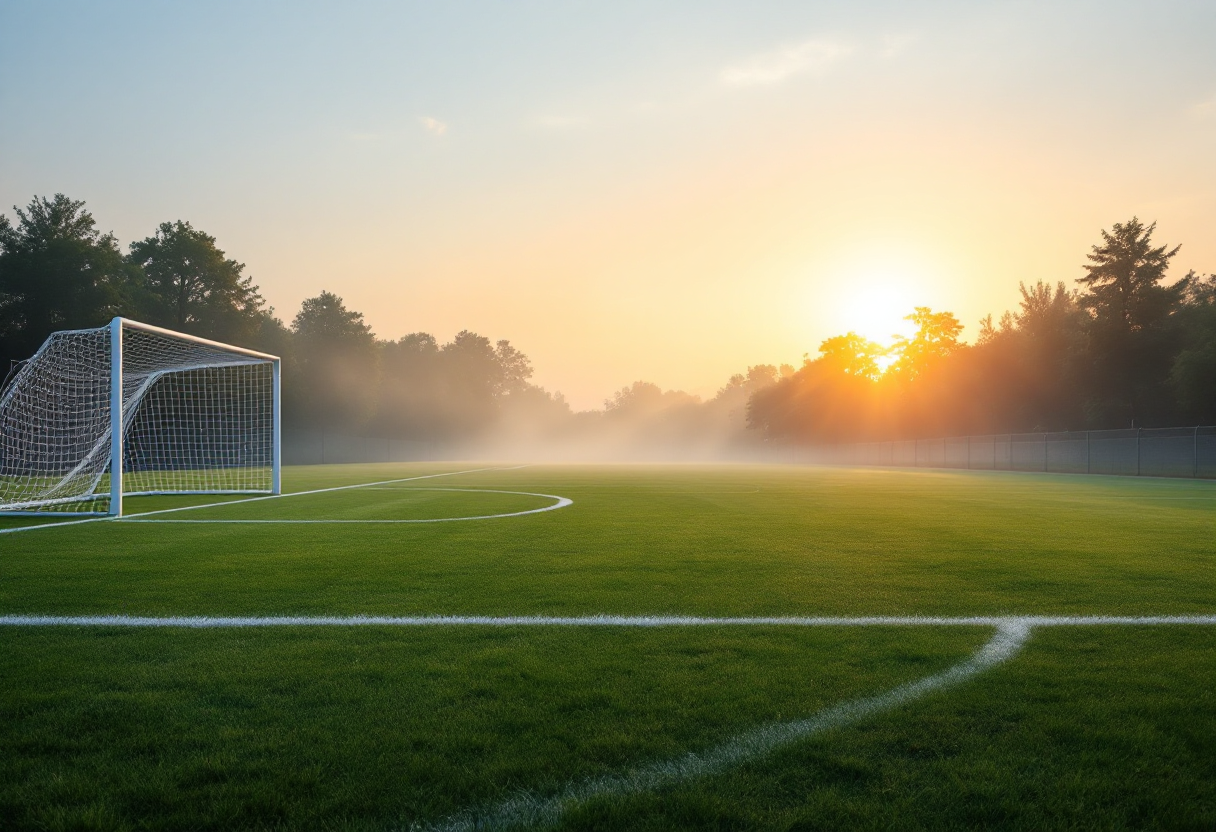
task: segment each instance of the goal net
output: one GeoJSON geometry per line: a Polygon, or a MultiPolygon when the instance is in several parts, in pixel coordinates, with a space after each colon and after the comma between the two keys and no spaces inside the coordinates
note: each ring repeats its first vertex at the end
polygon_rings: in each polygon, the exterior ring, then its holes
{"type": "Polygon", "coordinates": [[[53,333],[33,357],[22,365],[0,395],[0,513],[121,514],[123,494],[279,493],[279,358],[119,318],[106,327],[53,333]]]}

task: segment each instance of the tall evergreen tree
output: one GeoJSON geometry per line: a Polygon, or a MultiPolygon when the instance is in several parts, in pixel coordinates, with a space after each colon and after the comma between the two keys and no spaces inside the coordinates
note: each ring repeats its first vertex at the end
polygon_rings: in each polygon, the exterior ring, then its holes
{"type": "Polygon", "coordinates": [[[1156,223],[1146,226],[1135,217],[1125,223],[1116,223],[1110,231],[1102,230],[1103,244],[1094,246],[1084,267],[1087,274],[1078,280],[1087,290],[1078,300],[1090,313],[1090,421],[1096,427],[1115,427],[1169,420],[1171,397],[1165,384],[1178,346],[1177,332],[1171,319],[1186,291],[1187,278],[1171,286],[1162,285],[1171,260],[1181,247],[1153,246],[1152,238],[1156,223]]]}

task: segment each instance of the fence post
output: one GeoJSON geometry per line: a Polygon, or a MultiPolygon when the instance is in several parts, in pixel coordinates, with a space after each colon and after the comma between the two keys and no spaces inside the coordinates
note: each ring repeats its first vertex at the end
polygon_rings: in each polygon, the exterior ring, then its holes
{"type": "Polygon", "coordinates": [[[967,469],[970,470],[971,466],[971,436],[969,435],[966,437],[967,441],[967,469]]]}
{"type": "Polygon", "coordinates": [[[1043,444],[1044,448],[1043,457],[1043,471],[1048,473],[1048,460],[1047,433],[1043,433],[1043,444]]]}
{"type": "Polygon", "coordinates": [[[1091,474],[1091,431],[1087,430],[1086,433],[1086,444],[1087,458],[1086,473],[1091,474]]]}
{"type": "Polygon", "coordinates": [[[1141,438],[1142,428],[1137,428],[1136,441],[1136,475],[1141,476],[1141,438]]]}
{"type": "Polygon", "coordinates": [[[1198,448],[1199,427],[1197,425],[1194,430],[1193,445],[1193,478],[1198,478],[1199,461],[1198,448]]]}

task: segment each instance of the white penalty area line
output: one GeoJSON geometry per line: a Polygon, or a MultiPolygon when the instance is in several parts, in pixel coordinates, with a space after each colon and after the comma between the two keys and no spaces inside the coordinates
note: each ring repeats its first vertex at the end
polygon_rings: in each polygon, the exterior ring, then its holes
{"type": "Polygon", "coordinates": [[[393,491],[399,493],[414,491],[517,495],[555,500],[553,504],[533,509],[487,515],[416,519],[191,519],[147,517],[136,515],[124,518],[118,518],[118,522],[135,523],[212,524],[419,524],[484,520],[522,516],[553,511],[574,504],[571,499],[555,495],[527,492],[485,489],[441,488],[387,488],[368,485],[362,487],[371,490],[393,491]]]}
{"type": "Polygon", "coordinates": [[[83,626],[158,628],[351,627],[612,627],[635,628],[692,627],[916,627],[924,626],[1021,627],[1208,625],[1216,625],[1216,614],[1201,615],[1111,616],[956,616],[757,617],[641,616],[598,615],[592,616],[372,616],[163,616],[97,615],[0,615],[0,626],[30,627],[83,626]]]}
{"type": "Polygon", "coordinates": [[[508,471],[528,467],[527,465],[505,467],[490,467],[432,474],[317,489],[273,495],[268,495],[196,505],[157,510],[116,517],[105,516],[0,529],[0,534],[9,534],[49,528],[56,528],[96,522],[130,522],[138,518],[201,509],[333,492],[459,475],[492,471],[508,471]]]}

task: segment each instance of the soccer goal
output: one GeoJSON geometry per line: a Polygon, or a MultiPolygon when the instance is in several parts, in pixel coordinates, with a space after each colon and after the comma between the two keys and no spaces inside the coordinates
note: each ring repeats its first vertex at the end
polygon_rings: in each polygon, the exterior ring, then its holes
{"type": "Polygon", "coordinates": [[[179,494],[280,494],[280,361],[278,357],[116,317],[107,327],[53,333],[31,359],[23,363],[0,395],[0,514],[122,514],[124,495],[179,494]]]}

